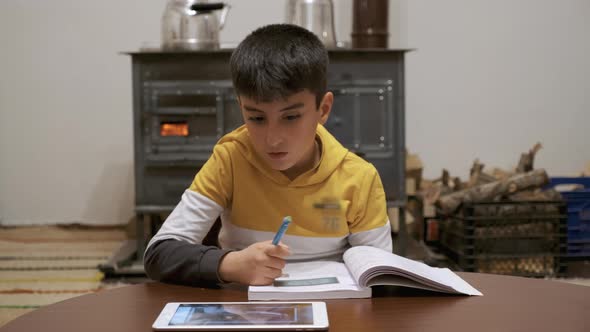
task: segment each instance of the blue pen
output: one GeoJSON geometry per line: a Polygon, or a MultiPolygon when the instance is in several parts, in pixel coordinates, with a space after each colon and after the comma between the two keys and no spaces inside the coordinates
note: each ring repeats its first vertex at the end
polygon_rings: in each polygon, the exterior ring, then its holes
{"type": "Polygon", "coordinates": [[[289,225],[292,221],[292,220],[291,216],[285,216],[283,220],[281,225],[279,229],[275,235],[272,241],[273,246],[274,245],[278,245],[279,242],[286,231],[289,225]]]}

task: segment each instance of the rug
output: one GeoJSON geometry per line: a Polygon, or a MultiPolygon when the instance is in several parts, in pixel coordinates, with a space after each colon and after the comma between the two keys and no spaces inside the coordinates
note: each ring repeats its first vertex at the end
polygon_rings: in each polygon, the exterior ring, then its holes
{"type": "Polygon", "coordinates": [[[79,296],[125,285],[125,283],[104,282],[104,276],[97,268],[99,264],[105,263],[127,238],[124,228],[110,227],[57,226],[42,226],[40,227],[0,227],[0,326],[20,316],[43,306],[79,296]]]}

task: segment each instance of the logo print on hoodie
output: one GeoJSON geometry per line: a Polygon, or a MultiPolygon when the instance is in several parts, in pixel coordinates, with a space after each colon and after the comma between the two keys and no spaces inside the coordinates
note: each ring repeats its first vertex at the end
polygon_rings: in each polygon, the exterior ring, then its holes
{"type": "Polygon", "coordinates": [[[336,231],[340,228],[342,216],[342,207],[339,201],[336,197],[323,197],[321,201],[313,203],[313,208],[320,210],[322,216],[322,220],[326,229],[330,231],[336,231]]]}

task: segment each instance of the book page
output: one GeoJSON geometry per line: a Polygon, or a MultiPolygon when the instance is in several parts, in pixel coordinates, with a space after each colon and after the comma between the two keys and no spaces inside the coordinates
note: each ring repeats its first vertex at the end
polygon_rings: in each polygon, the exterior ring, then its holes
{"type": "Polygon", "coordinates": [[[300,292],[320,292],[344,290],[356,291],[361,289],[353,278],[346,266],[342,263],[330,261],[314,261],[316,262],[294,263],[288,263],[283,270],[285,277],[277,278],[274,285],[264,286],[249,286],[249,292],[285,292],[289,293],[300,292]]]}
{"type": "MultiPolygon", "coordinates": [[[[423,285],[423,288],[445,292],[460,293],[471,295],[481,295],[481,293],[447,268],[441,268],[431,267],[423,263],[408,259],[388,252],[381,249],[367,246],[357,246],[347,250],[344,255],[344,261],[356,282],[361,286],[365,287],[377,284],[371,282],[375,277],[389,274],[404,277],[419,283],[423,285]]],[[[393,280],[386,282],[387,278],[379,277],[379,284],[398,284],[393,280]]]]}

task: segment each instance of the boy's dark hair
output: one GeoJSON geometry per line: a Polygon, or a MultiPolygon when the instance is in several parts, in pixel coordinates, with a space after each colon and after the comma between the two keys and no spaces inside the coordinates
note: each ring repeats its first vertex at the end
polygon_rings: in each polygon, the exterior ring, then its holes
{"type": "Polygon", "coordinates": [[[230,60],[230,68],[234,87],[238,95],[243,95],[258,102],[268,102],[281,98],[286,98],[293,94],[307,89],[316,96],[316,106],[318,108],[327,89],[326,76],[328,61],[328,53],[321,41],[311,32],[301,27],[288,24],[272,24],[257,29],[247,36],[238,46],[233,53],[230,60]]]}

